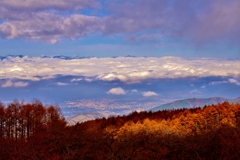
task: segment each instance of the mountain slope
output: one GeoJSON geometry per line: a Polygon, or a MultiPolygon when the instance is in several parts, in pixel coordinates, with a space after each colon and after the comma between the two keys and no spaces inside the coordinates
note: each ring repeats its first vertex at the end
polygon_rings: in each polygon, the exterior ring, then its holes
{"type": "MultiPolygon", "coordinates": [[[[151,109],[153,111],[157,111],[165,109],[169,109],[186,108],[202,107],[204,107],[202,106],[216,104],[226,102],[224,101],[228,101],[229,102],[230,100],[220,97],[214,97],[212,98],[193,98],[189,99],[179,100],[169,103],[158,106],[151,109]]],[[[237,100],[235,99],[231,101],[234,102],[237,100]]]]}
{"type": "Polygon", "coordinates": [[[240,104],[240,96],[239,98],[233,99],[229,99],[228,102],[234,104],[240,104]]]}

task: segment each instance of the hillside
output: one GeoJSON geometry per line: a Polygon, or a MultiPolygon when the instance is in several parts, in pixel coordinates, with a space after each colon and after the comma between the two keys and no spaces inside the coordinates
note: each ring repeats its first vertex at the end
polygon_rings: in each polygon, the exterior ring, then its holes
{"type": "Polygon", "coordinates": [[[239,98],[233,99],[228,99],[228,102],[232,104],[240,104],[240,96],[239,98]]]}
{"type": "Polygon", "coordinates": [[[158,106],[151,109],[153,111],[157,111],[167,109],[172,109],[185,108],[189,108],[202,107],[206,105],[218,104],[219,103],[228,102],[232,104],[233,103],[235,104],[240,103],[240,98],[232,99],[228,99],[220,97],[213,97],[211,98],[195,98],[179,100],[169,103],[158,106]]]}

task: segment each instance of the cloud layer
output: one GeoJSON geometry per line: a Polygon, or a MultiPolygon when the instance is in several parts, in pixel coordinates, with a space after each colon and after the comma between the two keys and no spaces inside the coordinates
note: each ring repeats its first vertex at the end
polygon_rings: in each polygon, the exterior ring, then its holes
{"type": "Polygon", "coordinates": [[[114,1],[100,2],[96,0],[53,0],[49,1],[27,0],[23,1],[7,0],[0,0],[0,22],[0,37],[4,39],[24,38],[36,41],[41,41],[52,44],[59,42],[62,38],[75,39],[88,35],[96,34],[105,35],[120,35],[129,41],[141,41],[145,40],[150,41],[165,41],[171,38],[178,38],[191,41],[202,44],[211,42],[222,41],[236,44],[240,44],[240,23],[238,15],[240,15],[240,0],[234,0],[229,1],[225,0],[191,0],[179,1],[175,0],[171,1],[167,0],[151,0],[147,1],[143,0],[133,1],[114,1]],[[90,14],[84,14],[83,10],[90,10],[90,14]]]}
{"type": "MultiPolygon", "coordinates": [[[[53,58],[28,57],[26,56],[22,58],[18,57],[8,57],[0,61],[0,79],[15,79],[37,81],[54,78],[58,75],[62,75],[79,76],[79,78],[74,78],[68,83],[75,83],[79,81],[85,81],[89,82],[94,80],[113,81],[120,81],[124,83],[139,83],[145,80],[151,79],[180,78],[194,77],[199,78],[212,76],[231,77],[230,82],[235,83],[234,79],[237,79],[240,75],[240,60],[214,59],[199,58],[197,59],[187,59],[176,57],[147,58],[139,57],[132,58],[130,57],[106,58],[73,59],[69,60],[53,58]]],[[[61,82],[57,85],[63,85],[61,82]]]]}

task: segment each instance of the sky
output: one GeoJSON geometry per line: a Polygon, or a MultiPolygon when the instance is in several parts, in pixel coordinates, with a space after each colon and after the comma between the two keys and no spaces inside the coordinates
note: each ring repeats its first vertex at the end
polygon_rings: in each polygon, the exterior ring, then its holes
{"type": "Polygon", "coordinates": [[[0,99],[4,102],[8,102],[16,98],[21,100],[30,101],[35,98],[47,103],[55,103],[60,105],[63,109],[64,114],[68,116],[79,113],[94,112],[102,112],[109,114],[127,113],[133,110],[145,110],[163,103],[185,98],[221,96],[227,98],[235,98],[240,97],[240,23],[239,19],[240,11],[240,0],[234,0],[127,0],[41,0],[0,0],[0,99]]]}
{"type": "Polygon", "coordinates": [[[239,58],[240,27],[240,23],[238,19],[240,2],[236,0],[185,0],[181,1],[177,0],[132,0],[128,1],[124,0],[53,0],[49,1],[45,0],[40,1],[34,0],[1,0],[0,5],[0,51],[2,55],[17,55],[21,54],[35,56],[49,55],[92,56],[102,57],[134,55],[135,56],[150,56],[159,57],[168,55],[182,57],[206,57],[229,58],[239,58]]]}

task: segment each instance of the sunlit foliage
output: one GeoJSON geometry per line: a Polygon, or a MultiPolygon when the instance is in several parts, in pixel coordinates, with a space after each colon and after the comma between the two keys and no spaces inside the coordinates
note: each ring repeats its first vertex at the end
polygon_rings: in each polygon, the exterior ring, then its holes
{"type": "Polygon", "coordinates": [[[42,102],[36,101],[29,103],[14,101],[6,106],[0,103],[0,131],[1,135],[0,142],[0,159],[83,159],[111,159],[115,160],[130,159],[207,159],[240,159],[240,104],[230,104],[226,102],[221,104],[205,106],[201,108],[166,110],[155,112],[134,112],[126,116],[121,116],[98,119],[76,124],[71,126],[67,125],[58,106],[43,106],[42,102]]]}

